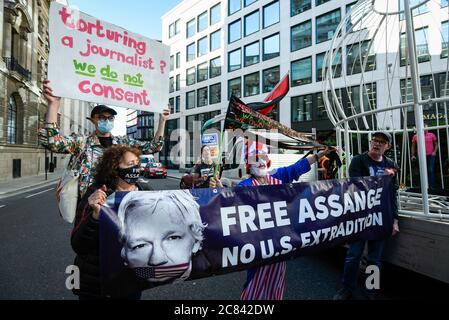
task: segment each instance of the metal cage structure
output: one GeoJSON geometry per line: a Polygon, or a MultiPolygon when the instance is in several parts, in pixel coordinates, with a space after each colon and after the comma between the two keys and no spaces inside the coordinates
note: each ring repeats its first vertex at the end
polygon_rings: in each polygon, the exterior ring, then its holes
{"type": "Polygon", "coordinates": [[[448,42],[449,38],[449,8],[446,0],[361,0],[356,3],[339,24],[323,62],[322,72],[323,82],[322,90],[326,109],[329,117],[336,129],[336,141],[347,161],[346,170],[340,169],[339,178],[347,177],[351,156],[366,151],[372,133],[378,130],[390,131],[393,139],[392,147],[386,154],[400,165],[400,189],[399,194],[400,214],[427,219],[449,221],[449,124],[448,120],[449,80],[448,42]],[[435,159],[426,156],[425,129],[434,134],[438,141],[435,159]],[[429,186],[427,161],[436,160],[434,164],[435,173],[429,186]]]}

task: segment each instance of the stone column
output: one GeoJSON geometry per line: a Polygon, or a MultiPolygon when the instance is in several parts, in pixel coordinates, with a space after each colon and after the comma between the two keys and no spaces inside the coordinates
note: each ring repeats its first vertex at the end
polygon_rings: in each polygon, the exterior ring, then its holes
{"type": "Polygon", "coordinates": [[[11,58],[12,48],[12,25],[6,18],[5,21],[3,28],[3,40],[2,38],[3,46],[3,51],[2,53],[3,57],[11,58]]]}

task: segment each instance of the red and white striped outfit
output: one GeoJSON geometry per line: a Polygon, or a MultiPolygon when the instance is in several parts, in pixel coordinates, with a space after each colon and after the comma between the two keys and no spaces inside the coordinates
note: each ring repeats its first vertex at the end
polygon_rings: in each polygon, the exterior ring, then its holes
{"type": "MultiPolygon", "coordinates": [[[[260,267],[256,269],[254,275],[243,290],[240,297],[241,300],[282,300],[284,294],[286,274],[286,261],[260,267]]],[[[274,185],[282,184],[282,181],[269,175],[267,184],[274,185]]],[[[257,186],[261,184],[253,177],[252,182],[253,186],[257,186]]]]}

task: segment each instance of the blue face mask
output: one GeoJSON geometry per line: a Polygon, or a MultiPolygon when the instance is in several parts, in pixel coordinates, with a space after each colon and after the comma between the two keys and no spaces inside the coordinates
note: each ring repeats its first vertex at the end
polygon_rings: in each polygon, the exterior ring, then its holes
{"type": "Polygon", "coordinates": [[[97,129],[103,134],[105,134],[110,133],[114,126],[114,122],[113,121],[105,120],[100,120],[97,124],[97,129]]]}

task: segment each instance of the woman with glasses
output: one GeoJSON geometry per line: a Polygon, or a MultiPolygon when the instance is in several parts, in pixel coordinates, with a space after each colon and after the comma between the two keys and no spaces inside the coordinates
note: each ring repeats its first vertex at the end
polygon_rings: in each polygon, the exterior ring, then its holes
{"type": "Polygon", "coordinates": [[[89,119],[96,128],[90,135],[74,134],[67,136],[60,135],[59,128],[57,122],[57,117],[60,106],[60,97],[53,96],[52,89],[48,80],[44,81],[43,90],[48,103],[48,111],[46,117],[46,133],[47,141],[45,146],[53,152],[71,154],[71,158],[69,164],[70,169],[79,172],[78,199],[82,197],[93,182],[93,177],[92,173],[100,156],[102,155],[105,149],[113,145],[123,145],[134,146],[140,149],[143,154],[158,153],[163,148],[163,140],[166,121],[170,114],[170,108],[165,109],[159,119],[159,125],[153,140],[149,141],[140,141],[129,138],[126,136],[114,136],[111,132],[114,126],[116,111],[113,109],[104,105],[98,105],[92,109],[89,119]]]}

